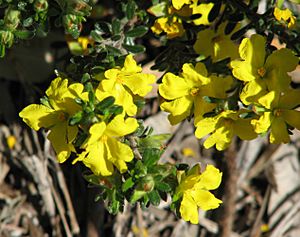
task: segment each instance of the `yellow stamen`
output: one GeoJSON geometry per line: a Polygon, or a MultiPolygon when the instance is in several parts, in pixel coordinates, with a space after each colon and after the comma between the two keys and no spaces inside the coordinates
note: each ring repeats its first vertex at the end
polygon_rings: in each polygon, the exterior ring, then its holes
{"type": "Polygon", "coordinates": [[[282,113],[281,109],[276,109],[275,111],[274,109],[274,114],[276,117],[280,117],[282,114],[282,113]]]}
{"type": "Polygon", "coordinates": [[[190,94],[193,96],[199,95],[198,94],[200,90],[199,88],[193,88],[190,90],[190,94]]]}
{"type": "Polygon", "coordinates": [[[109,138],[105,135],[104,134],[101,138],[101,140],[104,144],[107,140],[109,138]]]}
{"type": "Polygon", "coordinates": [[[257,73],[258,73],[260,77],[264,77],[265,73],[266,73],[266,69],[263,67],[259,69],[258,68],[257,73]]]}

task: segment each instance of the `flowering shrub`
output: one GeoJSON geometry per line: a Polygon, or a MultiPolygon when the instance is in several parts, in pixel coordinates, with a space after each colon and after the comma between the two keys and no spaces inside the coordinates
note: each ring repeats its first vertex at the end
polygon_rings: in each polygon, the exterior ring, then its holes
{"type": "Polygon", "coordinates": [[[88,36],[80,36],[85,21],[95,5],[79,0],[71,3],[67,1],[56,1],[50,5],[47,0],[37,6],[30,2],[22,9],[13,1],[0,1],[6,9],[0,28],[1,56],[12,46],[15,38],[28,39],[47,22],[47,9],[58,5],[61,12],[58,22],[63,25],[68,36],[68,45],[74,56],[64,73],[56,71],[58,77],[52,81],[40,104],[32,104],[20,111],[20,116],[26,124],[37,131],[42,128],[48,130],[48,137],[56,153],[59,163],[71,158],[73,164],[82,162],[90,172],[84,176],[88,181],[101,189],[101,198],[106,200],[108,210],[113,214],[122,211],[126,200],[132,204],[139,203],[145,208],[150,204],[157,205],[169,194],[172,198],[172,210],[186,221],[197,224],[199,220],[198,209],[207,210],[218,208],[223,202],[210,192],[220,186],[222,174],[216,167],[208,164],[203,172],[198,164],[193,167],[163,163],[159,159],[164,151],[162,145],[167,135],[151,135],[151,129],[143,127],[143,122],[136,117],[145,103],[145,97],[153,89],[152,85],[157,81],[161,100],[160,108],[168,113],[170,123],[174,125],[186,119],[193,120],[196,138],[205,139],[204,146],[222,151],[229,147],[235,135],[241,140],[251,140],[268,134],[270,143],[286,143],[290,141],[289,135],[294,128],[300,129],[300,113],[297,109],[300,104],[300,90],[293,88],[290,73],[299,65],[300,44],[296,18],[290,9],[283,10],[275,1],[268,3],[263,14],[257,13],[257,1],[240,1],[190,0],[182,1],[152,0],[152,5],[147,1],[141,3],[130,0],[122,2],[120,14],[107,21],[94,23],[88,36]],[[132,56],[146,50],[142,43],[150,38],[157,38],[165,48],[156,57],[153,68],[165,72],[161,79],[143,72],[141,67],[132,56]],[[276,36],[287,48],[278,49],[270,45],[276,36]],[[25,16],[33,18],[31,24],[22,20],[25,16]],[[149,26],[154,34],[147,33],[149,26]],[[252,35],[247,31],[251,29],[255,31],[252,35]]]}

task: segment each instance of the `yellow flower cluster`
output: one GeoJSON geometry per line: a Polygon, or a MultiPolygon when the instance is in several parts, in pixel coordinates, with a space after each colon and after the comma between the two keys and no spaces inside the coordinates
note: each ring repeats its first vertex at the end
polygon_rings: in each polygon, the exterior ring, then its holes
{"type": "MultiPolygon", "coordinates": [[[[172,5],[161,11],[165,11],[166,12],[159,15],[164,15],[156,20],[154,24],[151,29],[154,33],[158,35],[162,33],[162,32],[166,33],[168,39],[184,36],[185,31],[182,24],[183,21],[189,23],[196,25],[209,25],[210,23],[208,19],[209,12],[210,12],[214,5],[213,3],[202,3],[201,0],[183,0],[185,1],[177,0],[172,0],[172,5]],[[194,19],[192,16],[199,16],[194,19]]],[[[154,12],[150,10],[151,14],[155,14],[154,12]]]]}
{"type": "Polygon", "coordinates": [[[155,75],[141,73],[142,68],[137,65],[132,55],[128,55],[125,60],[124,67],[107,70],[95,91],[96,96],[99,102],[109,96],[115,97],[115,104],[123,106],[124,110],[122,114],[115,116],[111,121],[107,122],[102,120],[101,116],[96,117],[94,122],[88,129],[89,136],[84,143],[80,146],[81,153],[76,152],[74,142],[80,130],[84,128],[79,125],[70,125],[69,119],[83,109],[75,100],[79,98],[83,101],[89,101],[88,93],[84,91],[84,86],[80,83],[73,83],[69,85],[68,79],[57,78],[53,80],[50,86],[46,91],[47,101],[42,104],[32,104],[23,109],[19,114],[23,121],[36,131],[43,127],[50,131],[48,137],[56,153],[59,162],[63,162],[67,160],[73,151],[77,156],[73,163],[81,161],[97,175],[107,176],[113,174],[115,166],[122,173],[126,171],[127,167],[126,163],[132,160],[134,156],[130,147],[122,142],[121,138],[137,130],[138,124],[135,118],[128,118],[127,115],[132,116],[136,114],[137,108],[133,101],[135,96],[145,96],[152,88],[151,84],[155,82],[155,75]]]}
{"type": "Polygon", "coordinates": [[[292,10],[287,9],[281,10],[280,8],[276,7],[275,6],[274,13],[275,19],[280,22],[283,22],[285,24],[287,23],[288,28],[293,28],[295,26],[296,22],[296,18],[291,11],[292,10]]]}
{"type": "Polygon", "coordinates": [[[211,165],[207,165],[206,170],[202,173],[200,173],[200,166],[196,165],[186,174],[184,173],[179,176],[179,185],[176,190],[175,194],[175,198],[179,199],[182,198],[179,211],[180,211],[181,216],[185,221],[189,221],[194,224],[198,224],[199,220],[198,213],[198,208],[206,211],[207,210],[218,208],[222,201],[218,199],[209,191],[218,188],[221,182],[222,177],[222,173],[218,169],[211,165]]]}
{"type": "Polygon", "coordinates": [[[223,77],[218,77],[214,75],[208,76],[205,66],[201,63],[197,63],[195,67],[190,64],[184,64],[181,75],[177,76],[171,73],[167,73],[163,78],[162,83],[159,87],[159,91],[164,100],[161,105],[161,109],[170,113],[169,118],[171,124],[175,124],[194,114],[194,123],[196,127],[195,137],[202,138],[210,134],[204,143],[204,148],[209,148],[215,145],[218,150],[223,150],[228,147],[234,135],[244,140],[250,140],[255,138],[259,134],[264,134],[270,131],[270,143],[286,143],[290,141],[288,129],[293,128],[300,129],[300,112],[294,109],[300,105],[300,90],[292,89],[290,86],[291,79],[287,72],[293,71],[297,65],[299,60],[289,49],[284,49],[276,50],[267,57],[265,48],[266,44],[265,38],[260,35],[254,35],[249,38],[244,38],[239,47],[239,51],[240,59],[233,60],[230,64],[233,76],[237,79],[244,82],[240,95],[240,99],[243,104],[252,110],[246,109],[239,105],[240,110],[231,110],[224,106],[224,98],[226,101],[226,92],[231,88],[233,80],[231,76],[223,77]],[[205,116],[209,113],[215,113],[215,116],[205,116]],[[223,103],[221,109],[217,107],[223,103]],[[247,117],[250,113],[253,116],[247,117]]]}

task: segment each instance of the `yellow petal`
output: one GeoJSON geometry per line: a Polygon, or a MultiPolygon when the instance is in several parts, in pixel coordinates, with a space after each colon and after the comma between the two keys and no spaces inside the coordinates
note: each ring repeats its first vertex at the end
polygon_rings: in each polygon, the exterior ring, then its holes
{"type": "Polygon", "coordinates": [[[106,124],[103,122],[99,122],[101,123],[96,123],[91,126],[89,130],[90,136],[87,143],[90,145],[94,143],[99,142],[104,133],[106,128],[106,124]]]}
{"type": "Polygon", "coordinates": [[[251,65],[247,62],[246,61],[234,60],[235,61],[231,61],[230,65],[233,69],[232,72],[234,76],[235,77],[240,80],[247,82],[250,81],[255,80],[256,76],[256,75],[252,73],[252,69],[251,65]]]}
{"type": "Polygon", "coordinates": [[[288,133],[286,124],[282,117],[277,117],[273,119],[271,126],[270,139],[270,143],[274,143],[278,144],[282,143],[286,143],[290,142],[290,138],[288,133]]]}
{"type": "Polygon", "coordinates": [[[60,163],[64,162],[70,155],[72,151],[76,151],[72,143],[74,140],[77,134],[78,129],[74,126],[68,126],[67,122],[61,122],[63,123],[58,123],[54,126],[52,127],[50,132],[48,136],[47,137],[50,141],[57,155],[57,158],[60,163]]]}
{"type": "Polygon", "coordinates": [[[235,121],[233,125],[234,132],[240,139],[245,140],[251,140],[257,137],[257,135],[254,130],[252,125],[251,124],[251,119],[239,119],[235,121]]]}
{"type": "Polygon", "coordinates": [[[205,170],[201,175],[200,181],[193,187],[197,190],[200,189],[213,190],[219,187],[220,184],[222,180],[222,174],[219,169],[216,168],[212,165],[207,165],[206,169],[205,170]]]}
{"type": "Polygon", "coordinates": [[[189,83],[189,85],[193,87],[197,87],[210,83],[210,79],[207,76],[207,70],[204,64],[202,63],[197,63],[195,67],[191,64],[189,64],[185,63],[182,68],[183,72],[182,71],[182,76],[185,78],[187,83],[189,83]]]}
{"type": "Polygon", "coordinates": [[[57,114],[54,110],[47,107],[43,105],[33,104],[31,104],[23,109],[19,114],[19,115],[23,120],[26,124],[35,130],[39,130],[41,127],[48,128],[56,123],[57,123],[57,114]]]}
{"type": "Polygon", "coordinates": [[[254,131],[259,134],[267,132],[270,127],[274,117],[272,113],[273,112],[264,112],[264,113],[258,120],[256,119],[252,120],[251,123],[254,127],[254,131]]]}
{"type": "Polygon", "coordinates": [[[181,202],[180,209],[179,209],[182,219],[186,221],[190,221],[193,224],[198,224],[199,220],[198,219],[198,208],[195,202],[192,197],[188,194],[184,193],[183,196],[183,198],[181,202]]]}
{"type": "Polygon", "coordinates": [[[193,190],[192,195],[192,196],[196,203],[198,207],[205,211],[208,210],[214,209],[219,207],[222,202],[222,201],[218,199],[211,193],[208,191],[199,189],[197,190],[193,190]]]}
{"type": "Polygon", "coordinates": [[[267,94],[266,82],[260,79],[255,79],[246,84],[243,89],[240,95],[240,98],[242,102],[246,105],[248,105],[254,102],[258,102],[258,101],[263,95],[267,94]]]}
{"type": "Polygon", "coordinates": [[[104,146],[103,142],[98,142],[88,147],[88,150],[80,154],[76,160],[74,161],[82,161],[94,174],[104,176],[108,176],[112,175],[114,170],[113,165],[108,159],[107,161],[107,153],[104,146]]]}
{"type": "Polygon", "coordinates": [[[281,116],[287,123],[293,127],[298,128],[296,129],[300,130],[300,111],[292,110],[281,110],[281,116]]]}
{"type": "Polygon", "coordinates": [[[210,133],[212,133],[216,128],[216,124],[218,123],[218,119],[217,119],[214,117],[208,117],[210,118],[205,118],[199,121],[196,125],[196,127],[195,136],[200,139],[201,138],[202,138],[210,133]]]}
{"type": "Polygon", "coordinates": [[[172,4],[174,8],[178,10],[181,9],[184,4],[190,4],[191,0],[172,0],[172,4]]]}
{"type": "Polygon", "coordinates": [[[239,47],[239,51],[240,57],[246,61],[246,62],[250,63],[253,68],[251,72],[255,75],[257,73],[257,69],[259,69],[263,67],[265,62],[265,46],[266,42],[265,38],[261,35],[257,34],[253,34],[250,38],[244,38],[241,43],[239,47]]]}
{"type": "Polygon", "coordinates": [[[159,85],[159,92],[161,96],[168,100],[172,100],[183,96],[189,95],[189,91],[191,88],[191,86],[187,83],[185,79],[177,76],[171,73],[167,73],[163,78],[162,80],[162,84],[159,85]]]}
{"type": "Polygon", "coordinates": [[[181,97],[169,102],[163,102],[160,107],[161,107],[162,110],[170,113],[174,116],[178,116],[186,113],[187,111],[189,115],[190,114],[193,103],[192,98],[189,96],[185,96],[181,97]]]}
{"type": "Polygon", "coordinates": [[[137,73],[142,71],[142,68],[139,66],[137,64],[133,57],[133,55],[129,54],[128,56],[127,54],[124,64],[124,68],[123,66],[122,71],[124,71],[128,73],[137,73]]]}
{"type": "Polygon", "coordinates": [[[133,94],[139,95],[143,97],[147,95],[152,89],[152,85],[155,81],[155,76],[151,74],[137,73],[139,74],[133,74],[124,78],[124,80],[123,84],[127,86],[130,89],[133,94]]]}
{"type": "Polygon", "coordinates": [[[117,115],[111,122],[107,124],[107,127],[104,134],[110,137],[121,137],[129,134],[134,132],[138,127],[138,123],[136,119],[134,118],[128,118],[125,120],[123,115],[117,115]]]}
{"type": "Polygon", "coordinates": [[[133,153],[131,149],[128,145],[122,143],[113,138],[108,138],[106,143],[105,145],[107,149],[109,156],[108,155],[108,160],[112,162],[118,169],[121,173],[125,173],[123,172],[127,171],[127,167],[126,162],[127,162],[131,161],[134,157],[133,153]]]}
{"type": "Polygon", "coordinates": [[[200,14],[201,16],[193,21],[194,24],[197,25],[209,25],[210,23],[208,19],[208,16],[210,12],[214,5],[213,3],[202,3],[198,4],[198,1],[194,1],[194,3],[195,4],[191,5],[193,15],[195,15],[200,14]]]}
{"type": "Polygon", "coordinates": [[[258,99],[258,102],[266,108],[269,109],[277,108],[276,107],[278,103],[279,94],[274,91],[272,91],[258,99]]]}

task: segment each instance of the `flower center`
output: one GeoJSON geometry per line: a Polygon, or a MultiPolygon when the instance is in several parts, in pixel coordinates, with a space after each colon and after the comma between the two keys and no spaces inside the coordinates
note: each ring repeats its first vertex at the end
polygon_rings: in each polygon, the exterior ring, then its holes
{"type": "Polygon", "coordinates": [[[67,119],[67,114],[63,112],[60,112],[58,116],[58,120],[62,121],[66,121],[67,119]]]}
{"type": "Polygon", "coordinates": [[[217,43],[221,41],[222,40],[222,36],[220,35],[218,35],[214,37],[213,36],[212,41],[213,43],[217,43]]]}
{"type": "Polygon", "coordinates": [[[273,114],[277,117],[280,117],[282,114],[282,110],[281,109],[278,109],[274,110],[273,114]]]}
{"type": "Polygon", "coordinates": [[[266,69],[263,67],[262,67],[258,69],[257,72],[258,73],[260,77],[264,77],[265,73],[266,73],[266,69]]]}
{"type": "Polygon", "coordinates": [[[105,135],[104,134],[101,138],[101,142],[105,143],[107,141],[108,137],[105,135]]]}
{"type": "Polygon", "coordinates": [[[233,122],[233,120],[231,119],[226,118],[223,120],[224,126],[228,128],[229,126],[230,128],[233,122]]]}
{"type": "Polygon", "coordinates": [[[193,96],[195,96],[199,94],[200,90],[199,88],[193,88],[190,90],[190,94],[193,96]]]}

